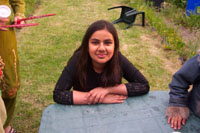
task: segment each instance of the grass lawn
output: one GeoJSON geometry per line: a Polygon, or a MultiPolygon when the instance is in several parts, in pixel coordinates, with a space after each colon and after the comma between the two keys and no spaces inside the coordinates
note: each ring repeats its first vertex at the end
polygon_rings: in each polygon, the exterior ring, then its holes
{"type": "MultiPolygon", "coordinates": [[[[52,95],[56,83],[64,67],[76,48],[80,45],[83,36],[88,26],[93,22],[100,19],[104,19],[111,22],[118,18],[120,13],[120,9],[108,11],[107,9],[111,7],[123,4],[123,0],[55,0],[43,0],[34,15],[39,15],[51,13],[56,13],[56,16],[36,20],[32,22],[37,22],[41,25],[34,27],[25,28],[17,34],[18,42],[18,49],[20,61],[21,88],[18,94],[17,107],[16,106],[15,116],[12,122],[12,126],[22,133],[38,132],[42,110],[50,104],[54,103],[52,95]]],[[[179,62],[177,62],[177,56],[172,52],[162,50],[161,40],[157,33],[147,26],[146,27],[138,26],[134,26],[126,30],[122,30],[127,24],[120,23],[115,25],[118,31],[120,40],[120,48],[122,53],[130,59],[135,66],[142,72],[149,81],[152,90],[168,90],[168,84],[170,81],[173,73],[180,67],[179,62]]],[[[141,18],[137,17],[137,23],[141,23],[141,18]]]]}

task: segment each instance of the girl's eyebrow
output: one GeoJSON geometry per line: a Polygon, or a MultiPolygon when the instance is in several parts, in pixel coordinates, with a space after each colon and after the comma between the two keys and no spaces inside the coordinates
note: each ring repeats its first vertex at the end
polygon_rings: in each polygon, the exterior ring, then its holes
{"type": "MultiPolygon", "coordinates": [[[[99,39],[93,38],[89,40],[95,41],[99,41],[99,39]]],[[[109,38],[104,40],[102,41],[111,41],[113,40],[109,38]]]]}
{"type": "Polygon", "coordinates": [[[112,39],[106,39],[103,41],[112,41],[112,39]]]}
{"type": "Polygon", "coordinates": [[[93,41],[100,41],[98,39],[94,38],[90,39],[93,41]]]}

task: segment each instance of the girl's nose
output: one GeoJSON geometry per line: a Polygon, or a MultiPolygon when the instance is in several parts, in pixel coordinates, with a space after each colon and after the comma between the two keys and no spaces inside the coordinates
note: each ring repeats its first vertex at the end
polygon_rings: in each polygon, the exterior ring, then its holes
{"type": "Polygon", "coordinates": [[[105,47],[103,42],[101,42],[98,49],[101,50],[105,50],[105,47]]]}

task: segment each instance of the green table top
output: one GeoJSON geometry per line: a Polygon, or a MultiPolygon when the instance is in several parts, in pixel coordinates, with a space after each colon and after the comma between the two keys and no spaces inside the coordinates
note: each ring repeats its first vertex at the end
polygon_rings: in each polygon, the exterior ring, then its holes
{"type": "MultiPolygon", "coordinates": [[[[47,107],[43,112],[39,129],[39,133],[170,133],[174,132],[174,131],[167,122],[167,118],[165,116],[165,111],[168,104],[169,95],[167,91],[151,91],[149,94],[141,96],[135,97],[129,97],[124,103],[120,104],[110,104],[88,105],[65,105],[53,104],[47,107]]],[[[191,113],[191,114],[187,121],[185,126],[183,126],[181,130],[175,130],[184,133],[200,133],[200,118],[196,117],[191,113]]]]}

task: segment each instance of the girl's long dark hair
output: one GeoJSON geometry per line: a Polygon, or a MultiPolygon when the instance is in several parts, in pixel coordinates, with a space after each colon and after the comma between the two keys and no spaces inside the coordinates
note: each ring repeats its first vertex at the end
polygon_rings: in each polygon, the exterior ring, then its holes
{"type": "Polygon", "coordinates": [[[77,75],[78,73],[78,79],[82,88],[86,90],[87,90],[86,86],[87,80],[87,75],[88,69],[91,69],[91,67],[89,67],[91,64],[92,63],[91,58],[88,51],[89,40],[93,33],[99,30],[101,30],[105,29],[112,34],[113,38],[114,38],[115,46],[113,57],[107,62],[102,73],[101,86],[103,87],[114,86],[121,83],[121,73],[119,61],[119,41],[117,32],[113,25],[113,24],[104,20],[99,20],[90,25],[85,34],[82,41],[81,46],[74,52],[80,52],[80,56],[79,57],[77,75]]]}

